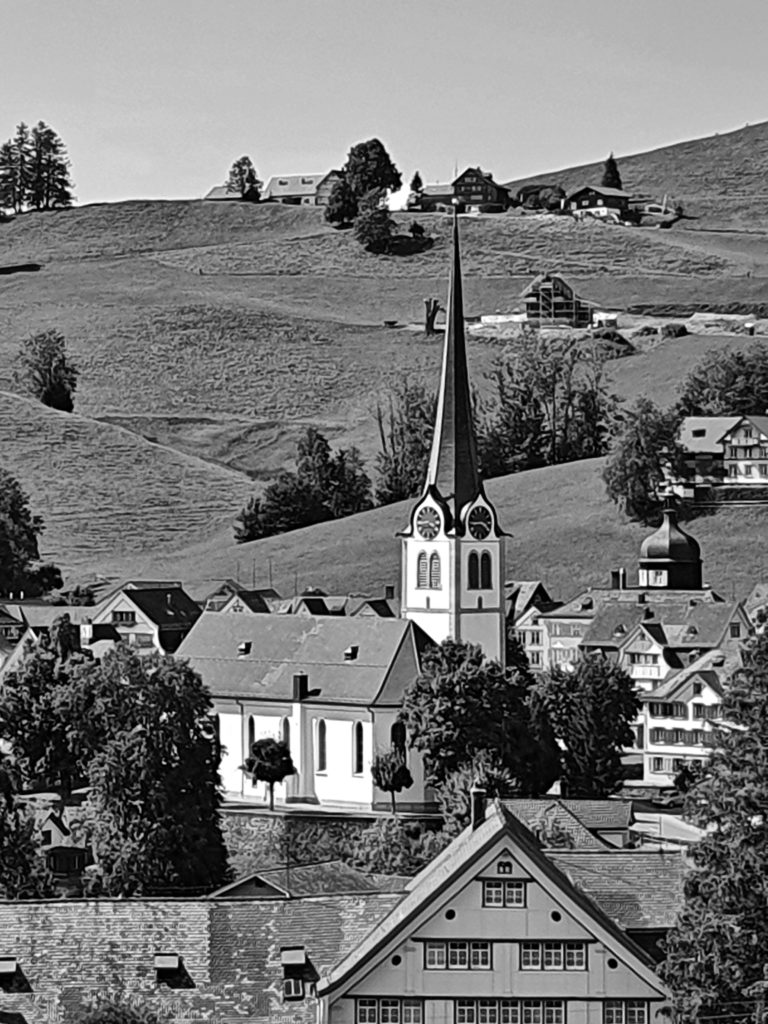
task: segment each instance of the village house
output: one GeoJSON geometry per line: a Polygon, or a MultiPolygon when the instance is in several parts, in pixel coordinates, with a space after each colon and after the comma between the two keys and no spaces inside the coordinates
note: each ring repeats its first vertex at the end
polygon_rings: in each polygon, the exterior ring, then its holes
{"type": "Polygon", "coordinates": [[[586,216],[590,216],[618,221],[623,219],[630,207],[630,194],[621,189],[612,188],[601,186],[583,186],[569,195],[565,201],[565,208],[575,217],[580,218],[586,216]]]}
{"type": "Polygon", "coordinates": [[[93,993],[116,988],[170,1024],[241,1017],[258,1024],[284,1019],[303,1024],[651,1024],[668,1007],[669,995],[654,969],[661,956],[659,945],[681,907],[684,860],[680,853],[618,848],[586,827],[585,821],[622,826],[627,816],[606,806],[616,801],[542,801],[542,807],[523,807],[520,801],[486,803],[482,791],[472,791],[472,824],[414,878],[372,881],[344,866],[327,864],[261,870],[205,898],[78,899],[0,903],[0,927],[6,937],[0,967],[4,1012],[29,1024],[63,1024],[65,1011],[86,1002],[93,993]]]}
{"type": "Polygon", "coordinates": [[[492,175],[478,167],[469,167],[452,182],[453,197],[469,209],[478,209],[488,205],[506,210],[510,204],[510,195],[508,189],[494,181],[492,175]]]}
{"type": "Polygon", "coordinates": [[[672,493],[696,503],[702,503],[733,500],[768,500],[768,416],[760,415],[723,417],[688,417],[683,420],[678,440],[686,453],[684,471],[681,476],[673,476],[668,467],[666,471],[667,484],[672,493]]]}
{"type": "Polygon", "coordinates": [[[201,614],[201,608],[184,590],[179,582],[148,581],[128,581],[101,602],[96,608],[86,609],[93,626],[111,625],[121,640],[145,652],[158,651],[162,653],[174,653],[201,614]]]}
{"type": "Polygon", "coordinates": [[[343,177],[341,171],[333,170],[324,173],[283,175],[271,176],[264,188],[261,196],[262,202],[275,202],[287,205],[302,205],[327,206],[333,185],[343,177]]]}

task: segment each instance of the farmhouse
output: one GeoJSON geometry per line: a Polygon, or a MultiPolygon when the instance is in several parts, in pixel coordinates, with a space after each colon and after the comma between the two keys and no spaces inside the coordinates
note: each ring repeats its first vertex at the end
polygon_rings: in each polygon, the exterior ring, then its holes
{"type": "Polygon", "coordinates": [[[491,174],[478,167],[469,167],[452,182],[453,198],[469,207],[477,208],[486,205],[496,206],[506,209],[510,204],[510,198],[509,191],[503,186],[495,182],[491,174]]]}
{"type": "Polygon", "coordinates": [[[630,194],[620,189],[611,188],[600,186],[583,186],[568,196],[564,206],[576,217],[587,215],[608,219],[621,220],[624,214],[629,210],[630,194]]]}
{"type": "Polygon", "coordinates": [[[580,298],[571,286],[559,274],[541,273],[534,278],[521,295],[524,306],[527,321],[535,325],[558,324],[580,327],[591,326],[593,310],[597,308],[594,304],[580,298]]]}
{"type": "Polygon", "coordinates": [[[768,500],[768,416],[762,415],[724,417],[688,417],[683,421],[680,432],[680,442],[686,453],[684,471],[681,476],[674,476],[667,469],[667,481],[673,493],[695,502],[760,499],[768,500]]]}
{"type": "Polygon", "coordinates": [[[308,205],[327,206],[333,186],[342,176],[340,171],[332,170],[324,173],[274,176],[269,179],[262,193],[262,201],[282,203],[288,205],[308,205]]]}

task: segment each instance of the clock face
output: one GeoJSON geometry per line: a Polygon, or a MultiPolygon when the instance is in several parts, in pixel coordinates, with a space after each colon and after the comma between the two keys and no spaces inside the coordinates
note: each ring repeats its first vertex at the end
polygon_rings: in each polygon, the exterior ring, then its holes
{"type": "Polygon", "coordinates": [[[471,510],[468,520],[469,531],[473,538],[480,540],[484,539],[489,535],[492,524],[492,517],[490,512],[485,506],[477,506],[471,510]]]}
{"type": "Polygon", "coordinates": [[[436,536],[440,528],[440,518],[438,512],[432,507],[426,506],[419,511],[416,521],[417,530],[421,537],[430,540],[436,536]]]}

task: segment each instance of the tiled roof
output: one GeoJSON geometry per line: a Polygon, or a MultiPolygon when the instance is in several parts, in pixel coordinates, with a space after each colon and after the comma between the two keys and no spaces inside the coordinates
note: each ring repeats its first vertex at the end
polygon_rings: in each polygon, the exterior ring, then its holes
{"type": "Polygon", "coordinates": [[[624,198],[630,198],[630,193],[620,189],[613,188],[595,185],[583,185],[568,196],[568,200],[586,190],[590,190],[604,196],[624,198]]]}
{"type": "Polygon", "coordinates": [[[673,925],[682,906],[685,865],[682,854],[677,852],[607,851],[596,855],[585,851],[549,851],[548,856],[576,887],[585,893],[622,929],[666,929],[673,925]]]}
{"type": "Polygon", "coordinates": [[[144,589],[125,589],[124,594],[154,623],[162,628],[182,627],[193,624],[201,613],[199,605],[180,587],[155,587],[144,589]]]}
{"type": "Polygon", "coordinates": [[[561,799],[561,803],[569,809],[582,823],[585,827],[591,830],[611,830],[628,828],[633,818],[632,801],[616,799],[561,799]]]}
{"type": "Polygon", "coordinates": [[[599,850],[606,848],[606,844],[592,834],[578,816],[576,812],[567,806],[565,800],[542,798],[544,799],[511,799],[502,801],[504,809],[513,815],[535,835],[538,835],[539,826],[543,825],[548,828],[555,827],[568,835],[575,848],[599,850]]]}
{"type": "Polygon", "coordinates": [[[692,453],[715,454],[722,454],[722,437],[740,422],[741,417],[700,417],[686,417],[683,421],[680,429],[679,440],[683,448],[692,453]]]}
{"type": "Polygon", "coordinates": [[[339,860],[312,864],[271,867],[258,870],[226,886],[212,894],[210,898],[234,898],[239,895],[253,896],[253,883],[261,881],[291,897],[311,896],[388,891],[393,892],[402,891],[400,886],[377,885],[367,876],[339,860]]]}
{"type": "Polygon", "coordinates": [[[214,695],[292,701],[294,674],[307,674],[311,700],[369,706],[380,696],[383,701],[385,684],[391,683],[388,699],[399,703],[404,689],[418,672],[417,654],[428,641],[422,631],[408,620],[370,617],[269,615],[242,616],[205,611],[180,646],[177,656],[189,659],[214,695]],[[347,660],[344,652],[356,646],[355,658],[347,660]]]}
{"type": "Polygon", "coordinates": [[[290,196],[314,196],[320,184],[331,174],[339,174],[339,171],[327,171],[322,173],[308,174],[299,174],[272,176],[268,181],[263,191],[262,198],[265,200],[290,196]]]}
{"type": "Polygon", "coordinates": [[[653,690],[642,694],[643,701],[675,700],[688,701],[693,695],[693,683],[698,680],[710,687],[719,696],[723,695],[724,682],[743,664],[738,646],[725,649],[717,648],[707,651],[690,664],[668,678],[653,690]]]}

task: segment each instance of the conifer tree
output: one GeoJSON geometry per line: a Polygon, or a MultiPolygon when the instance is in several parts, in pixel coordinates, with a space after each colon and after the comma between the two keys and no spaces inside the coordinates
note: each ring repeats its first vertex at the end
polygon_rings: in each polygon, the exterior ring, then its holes
{"type": "Polygon", "coordinates": [[[77,386],[78,370],[67,354],[65,337],[56,329],[40,332],[23,341],[17,354],[14,381],[19,390],[31,395],[47,406],[65,412],[72,412],[74,407],[74,396],[77,386]]]}
{"type": "Polygon", "coordinates": [[[66,149],[60,137],[50,126],[41,121],[32,129],[30,143],[30,158],[31,168],[29,198],[29,205],[37,210],[47,210],[70,207],[73,201],[72,186],[66,149]]]}
{"type": "Polygon", "coordinates": [[[423,183],[422,179],[418,170],[416,170],[411,181],[410,186],[410,191],[417,194],[421,193],[423,189],[423,183]]]}
{"type": "Polygon", "coordinates": [[[764,966],[768,961],[768,923],[765,866],[768,862],[768,633],[752,639],[744,653],[744,667],[734,675],[724,694],[722,714],[730,726],[715,731],[716,745],[699,781],[686,794],[685,817],[705,831],[701,839],[687,851],[693,868],[686,877],[684,907],[666,941],[666,958],[659,971],[673,992],[675,1019],[683,1024],[704,1020],[757,1020],[755,994],[764,980],[764,966]]]}
{"type": "Polygon", "coordinates": [[[22,212],[30,202],[32,186],[32,150],[30,133],[27,125],[21,122],[17,127],[15,136],[0,147],[0,208],[11,209],[17,214],[22,212]]]}
{"type": "Polygon", "coordinates": [[[27,596],[36,597],[62,586],[61,572],[55,566],[48,564],[40,565],[38,540],[44,529],[42,518],[32,513],[29,506],[29,499],[16,478],[0,467],[0,598],[23,590],[27,596]]]}
{"type": "Polygon", "coordinates": [[[616,161],[612,152],[611,152],[605,162],[603,174],[601,182],[602,187],[622,190],[623,185],[616,161]]]}

